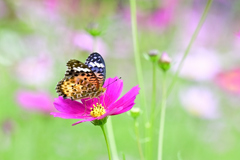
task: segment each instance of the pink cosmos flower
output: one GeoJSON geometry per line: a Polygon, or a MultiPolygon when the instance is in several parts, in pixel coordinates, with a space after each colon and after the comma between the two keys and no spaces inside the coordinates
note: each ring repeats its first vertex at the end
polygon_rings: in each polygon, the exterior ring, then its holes
{"type": "Polygon", "coordinates": [[[216,79],[217,84],[223,88],[224,89],[233,93],[240,94],[240,68],[235,68],[237,69],[229,70],[231,71],[222,72],[217,75],[215,81],[216,79]]]}
{"type": "Polygon", "coordinates": [[[117,115],[128,111],[135,105],[134,101],[140,89],[138,85],[134,87],[118,100],[123,88],[123,81],[116,77],[114,78],[108,78],[105,82],[103,86],[103,87],[107,88],[105,93],[101,96],[99,98],[88,99],[90,98],[82,99],[81,102],[76,101],[73,101],[69,99],[64,99],[63,97],[59,97],[55,99],[54,104],[55,108],[60,112],[53,112],[50,114],[54,116],[54,117],[58,117],[68,119],[83,119],[71,125],[75,125],[84,122],[89,121],[100,120],[105,118],[108,116],[113,115],[117,115]]]}
{"type": "Polygon", "coordinates": [[[16,100],[19,105],[26,110],[39,112],[44,113],[49,113],[55,110],[53,106],[52,105],[53,99],[49,94],[45,92],[40,92],[28,91],[20,90],[22,91],[18,91],[16,95],[16,100]]]}

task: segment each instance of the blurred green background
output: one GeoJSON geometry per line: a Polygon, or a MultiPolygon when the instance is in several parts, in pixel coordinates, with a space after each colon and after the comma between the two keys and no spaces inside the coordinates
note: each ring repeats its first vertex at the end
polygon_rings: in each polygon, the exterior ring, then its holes
{"type": "MultiPolygon", "coordinates": [[[[104,138],[99,127],[95,127],[89,122],[72,127],[71,124],[78,120],[55,118],[48,113],[54,110],[53,102],[57,95],[54,90],[57,82],[63,78],[68,60],[75,58],[83,62],[93,50],[94,38],[86,31],[89,27],[98,26],[102,33],[96,40],[98,51],[105,59],[107,71],[107,77],[122,77],[124,84],[123,94],[138,84],[136,73],[131,32],[131,22],[129,1],[125,0],[64,0],[0,0],[0,108],[0,160],[42,160],[91,159],[104,160],[108,158],[104,138]]],[[[189,54],[180,75],[179,80],[168,100],[166,118],[163,156],[164,160],[180,159],[185,160],[238,160],[240,156],[240,98],[240,23],[239,19],[240,11],[240,0],[214,0],[204,25],[189,54]]],[[[167,52],[172,59],[172,67],[167,80],[169,84],[186,47],[197,25],[207,0],[137,0],[137,13],[139,42],[144,79],[144,86],[147,97],[147,104],[151,105],[152,77],[152,63],[145,58],[150,50],[157,49],[160,53],[167,52]]],[[[125,154],[127,160],[135,160],[140,159],[133,127],[133,120],[127,113],[111,117],[119,156],[125,154]]],[[[157,101],[161,96],[161,73],[160,68],[157,73],[157,101]]],[[[144,129],[145,123],[142,116],[139,118],[141,142],[145,144],[144,129]]],[[[158,141],[158,128],[154,129],[156,141],[158,141]]],[[[135,107],[141,107],[138,96],[135,107]]],[[[161,117],[157,117],[155,121],[157,126],[161,117]]],[[[154,144],[154,155],[157,151],[157,144],[154,144]]],[[[160,100],[156,107],[160,110],[160,100]]]]}

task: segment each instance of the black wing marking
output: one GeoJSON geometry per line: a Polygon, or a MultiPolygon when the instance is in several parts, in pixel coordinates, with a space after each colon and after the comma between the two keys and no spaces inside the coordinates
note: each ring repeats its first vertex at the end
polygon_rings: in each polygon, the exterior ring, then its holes
{"type": "Polygon", "coordinates": [[[103,58],[99,53],[95,52],[91,54],[86,60],[85,64],[94,72],[98,79],[100,85],[103,86],[104,82],[105,82],[106,72],[106,68],[105,63],[103,58]]]}

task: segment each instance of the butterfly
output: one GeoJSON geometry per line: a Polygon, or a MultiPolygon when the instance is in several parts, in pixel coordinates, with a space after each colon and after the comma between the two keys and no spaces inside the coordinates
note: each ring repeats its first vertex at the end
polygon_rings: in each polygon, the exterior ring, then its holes
{"type": "Polygon", "coordinates": [[[64,98],[69,98],[72,100],[74,100],[86,98],[96,98],[102,95],[106,90],[107,89],[102,87],[105,81],[106,71],[105,63],[104,60],[100,54],[96,52],[94,52],[87,58],[85,64],[75,59],[72,59],[68,61],[66,65],[67,67],[66,74],[65,72],[65,77],[60,81],[58,83],[56,87],[56,91],[58,95],[63,97],[64,98]]]}

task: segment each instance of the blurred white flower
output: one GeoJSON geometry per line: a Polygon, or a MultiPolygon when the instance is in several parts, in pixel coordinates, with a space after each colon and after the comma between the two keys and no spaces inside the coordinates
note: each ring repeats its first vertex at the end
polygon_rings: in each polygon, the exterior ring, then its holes
{"type": "Polygon", "coordinates": [[[217,100],[215,95],[208,89],[206,88],[197,87],[193,87],[182,91],[180,94],[180,99],[183,107],[186,111],[192,115],[200,118],[209,119],[214,119],[218,117],[219,116],[218,105],[218,100],[217,100]]]}
{"type": "Polygon", "coordinates": [[[26,49],[23,42],[22,41],[21,36],[15,32],[2,29],[0,32],[0,64],[2,65],[6,65],[8,66],[13,64],[22,57],[26,53],[26,49]],[[14,47],[13,45],[14,43],[14,47]]]}
{"type": "MultiPolygon", "coordinates": [[[[213,13],[209,14],[200,31],[194,43],[194,44],[198,44],[195,46],[202,46],[221,47],[218,45],[226,45],[230,43],[225,40],[230,37],[228,35],[228,30],[225,28],[229,28],[228,15],[223,15],[220,19],[219,14],[218,14],[213,11],[213,13]],[[218,26],[213,29],[211,28],[216,24],[218,24],[218,26]],[[218,38],[221,37],[223,38],[218,38]]],[[[193,8],[188,8],[190,9],[184,8],[180,13],[179,11],[177,26],[178,24],[179,32],[175,37],[174,41],[174,45],[175,45],[180,48],[185,49],[189,42],[197,26],[202,14],[202,9],[201,5],[200,5],[193,8]]]]}
{"type": "Polygon", "coordinates": [[[56,5],[58,4],[54,4],[55,6],[55,10],[53,13],[53,9],[50,9],[51,11],[50,10],[49,12],[49,7],[46,6],[46,2],[36,1],[21,1],[17,6],[15,10],[18,17],[18,18],[24,22],[33,29],[36,29],[37,31],[41,31],[42,35],[43,33],[50,34],[55,33],[58,29],[62,27],[65,23],[64,19],[56,12],[56,5]]]}
{"type": "MultiPolygon", "coordinates": [[[[202,81],[206,80],[210,80],[214,78],[217,73],[221,70],[220,59],[217,55],[214,50],[208,50],[204,48],[197,48],[193,49],[192,50],[187,57],[183,65],[180,75],[181,76],[195,80],[202,81]]],[[[178,55],[175,59],[176,62],[179,63],[182,57],[182,55],[178,55]]],[[[178,64],[176,65],[175,66],[173,62],[174,67],[173,67],[175,71],[177,68],[178,64]]]]}
{"type": "Polygon", "coordinates": [[[22,83],[27,85],[44,86],[48,83],[51,78],[53,74],[53,70],[52,72],[53,67],[53,63],[52,59],[48,56],[43,54],[39,54],[41,55],[34,57],[30,57],[26,58],[19,62],[16,66],[16,73],[19,81],[22,83]]]}

